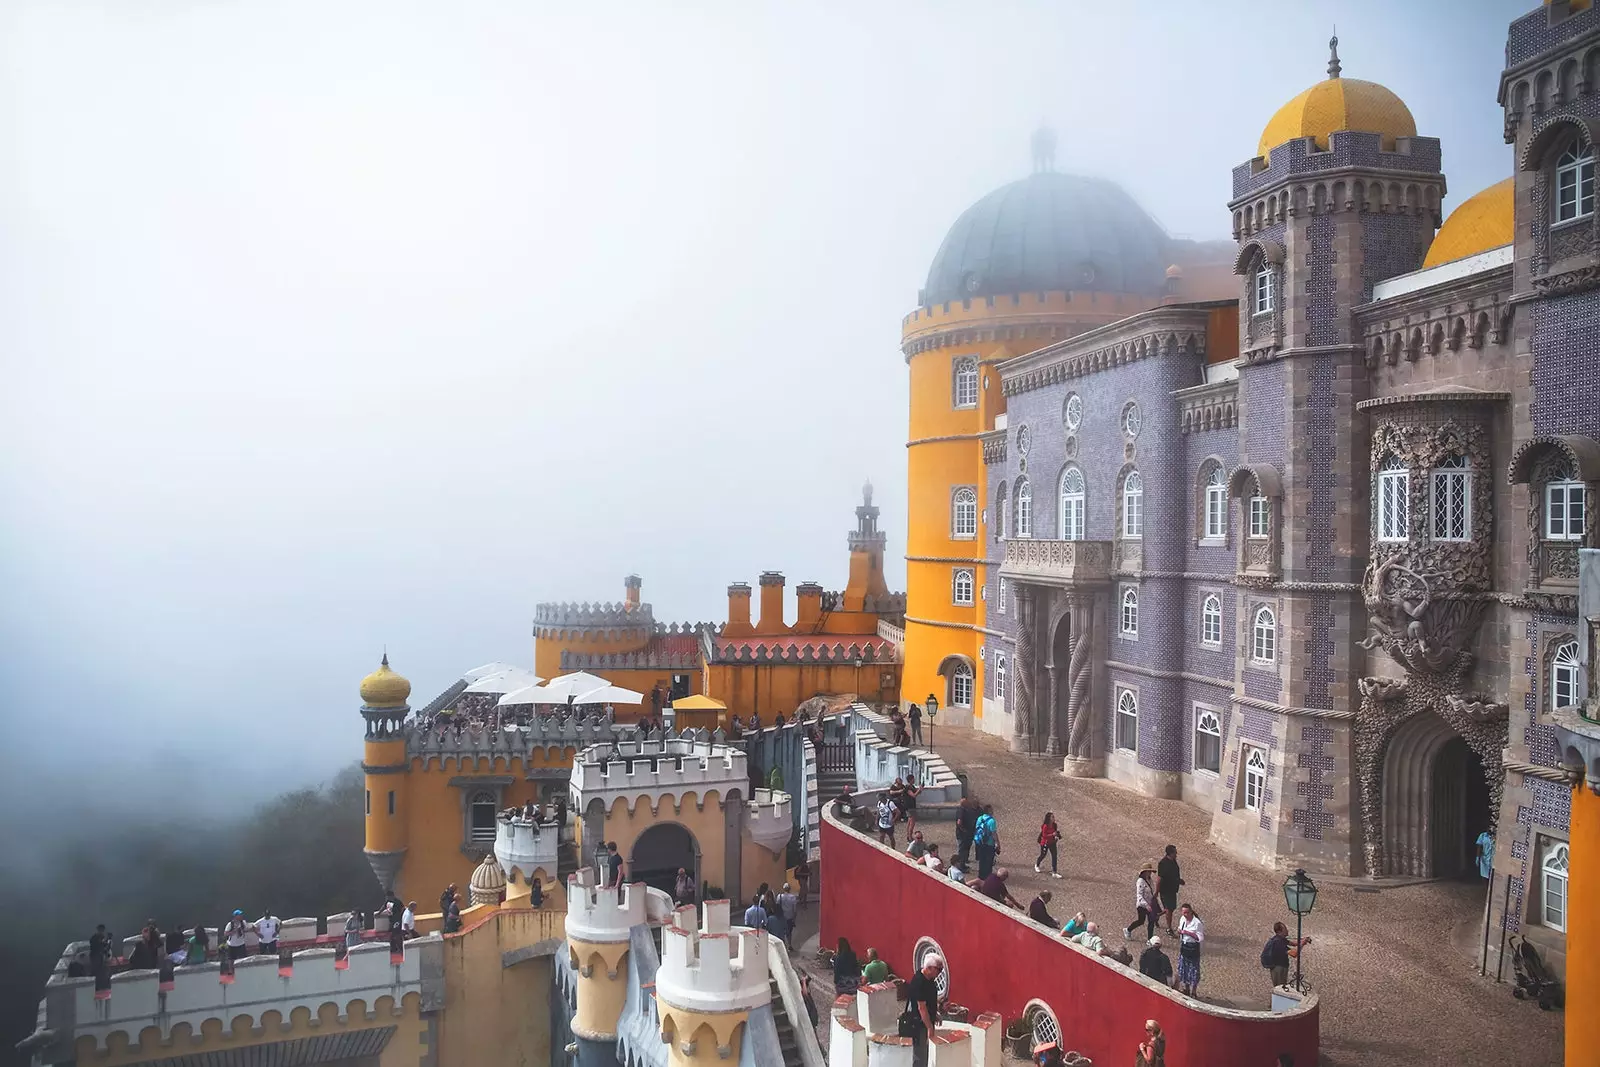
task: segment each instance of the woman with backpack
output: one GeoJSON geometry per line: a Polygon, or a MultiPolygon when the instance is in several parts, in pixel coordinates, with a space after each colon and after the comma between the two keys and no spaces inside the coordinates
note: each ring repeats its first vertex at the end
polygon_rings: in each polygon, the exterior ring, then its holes
{"type": "Polygon", "coordinates": [[[992,872],[1000,847],[997,825],[991,805],[984,805],[975,827],[974,846],[977,853],[978,877],[980,881],[988,878],[992,872]]]}
{"type": "Polygon", "coordinates": [[[1052,812],[1048,811],[1044,814],[1038,838],[1040,851],[1034,867],[1035,873],[1042,873],[1042,864],[1047,852],[1050,858],[1052,877],[1059,879],[1061,876],[1058,871],[1058,842],[1061,836],[1059,827],[1052,812]]]}

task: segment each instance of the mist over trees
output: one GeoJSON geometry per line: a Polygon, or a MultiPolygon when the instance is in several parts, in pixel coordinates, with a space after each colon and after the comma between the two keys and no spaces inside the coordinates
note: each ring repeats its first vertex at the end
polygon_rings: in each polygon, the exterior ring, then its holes
{"type": "Polygon", "coordinates": [[[202,811],[142,812],[117,809],[114,788],[102,791],[102,803],[80,816],[63,819],[34,804],[33,821],[14,824],[6,831],[35,862],[6,865],[0,872],[0,898],[11,918],[0,962],[0,1063],[26,1063],[14,1046],[33,1030],[43,986],[66,944],[90,937],[97,923],[105,923],[118,938],[134,936],[152,917],[163,930],[200,923],[219,927],[235,907],[253,919],[268,908],[282,918],[323,915],[355,908],[374,909],[381,904],[381,891],[363,855],[363,777],[359,765],[351,765],[322,786],[287,791],[245,815],[214,816],[202,811]]]}

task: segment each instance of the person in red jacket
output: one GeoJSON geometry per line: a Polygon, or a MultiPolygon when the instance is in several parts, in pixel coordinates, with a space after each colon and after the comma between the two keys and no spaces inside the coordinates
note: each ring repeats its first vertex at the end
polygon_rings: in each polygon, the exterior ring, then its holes
{"type": "Polygon", "coordinates": [[[1048,811],[1044,814],[1038,838],[1040,851],[1034,867],[1035,873],[1042,873],[1042,864],[1046,855],[1050,857],[1052,877],[1060,878],[1058,867],[1058,844],[1061,834],[1053,813],[1048,811]]]}

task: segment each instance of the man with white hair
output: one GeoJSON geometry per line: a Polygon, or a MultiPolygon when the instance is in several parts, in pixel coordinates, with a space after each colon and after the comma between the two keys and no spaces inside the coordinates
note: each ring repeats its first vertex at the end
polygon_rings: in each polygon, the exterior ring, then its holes
{"type": "Polygon", "coordinates": [[[931,952],[922,957],[920,968],[907,987],[907,1007],[902,1017],[901,1035],[913,1038],[913,1067],[927,1067],[929,1038],[939,1017],[939,995],[937,981],[945,966],[943,958],[937,953],[931,952]]]}

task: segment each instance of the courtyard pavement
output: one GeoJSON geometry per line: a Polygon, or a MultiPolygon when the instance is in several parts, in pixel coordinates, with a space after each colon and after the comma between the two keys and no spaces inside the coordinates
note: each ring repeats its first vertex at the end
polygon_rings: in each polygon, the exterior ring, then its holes
{"type": "MultiPolygon", "coordinates": [[[[1080,909],[1098,924],[1109,947],[1123,945],[1122,927],[1133,917],[1133,881],[1142,863],[1156,861],[1167,843],[1176,844],[1186,885],[1180,899],[1194,903],[1207,928],[1200,998],[1218,1005],[1263,1010],[1269,1007],[1269,979],[1259,964],[1260,949],[1276,920],[1295,928],[1281,893],[1283,875],[1244,863],[1208,845],[1210,816],[1184,803],[1142,797],[1100,780],[1066,779],[1050,763],[1013,757],[1002,740],[955,727],[936,735],[938,753],[968,777],[973,794],[995,807],[1003,847],[999,864],[1010,868],[1012,893],[1025,906],[1039,889],[1052,889],[1051,913],[1063,921],[1080,909]],[[1062,828],[1060,881],[1033,872],[1038,824],[1044,810],[1053,810],[1062,828]]],[[[1324,880],[1305,932],[1314,939],[1302,959],[1306,979],[1321,998],[1322,1063],[1327,1067],[1441,1064],[1493,1067],[1548,1067],[1562,1062],[1562,1012],[1544,1012],[1511,996],[1509,958],[1506,984],[1494,983],[1495,945],[1490,946],[1489,979],[1477,976],[1484,888],[1482,882],[1373,886],[1354,880],[1324,880]]],[[[831,1002],[831,974],[816,962],[816,911],[800,925],[797,960],[815,975],[818,1008],[831,1002]]],[[[926,822],[918,825],[948,858],[955,848],[952,822],[926,822]]],[[[824,893],[827,877],[825,853],[820,868],[824,893]]],[[[1142,945],[1128,945],[1135,958],[1142,945]]],[[[903,848],[903,823],[896,830],[903,848]]]]}

